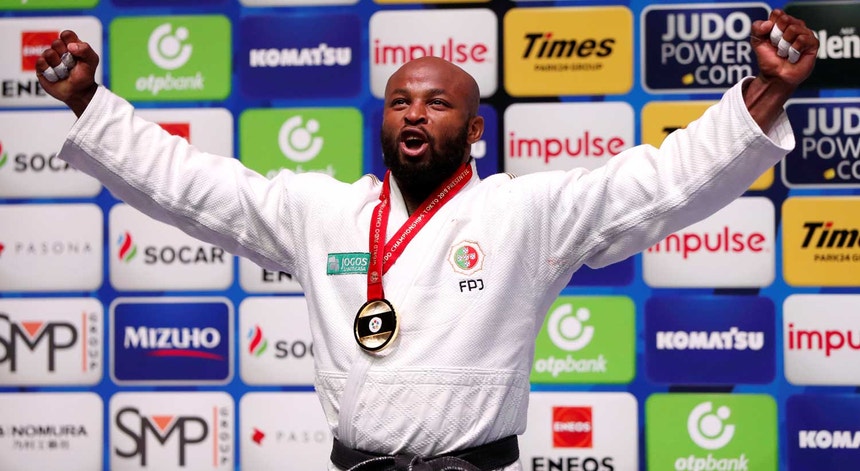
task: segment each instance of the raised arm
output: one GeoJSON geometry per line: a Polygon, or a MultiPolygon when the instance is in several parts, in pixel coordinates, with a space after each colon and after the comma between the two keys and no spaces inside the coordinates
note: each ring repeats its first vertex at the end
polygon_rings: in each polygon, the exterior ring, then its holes
{"type": "Polygon", "coordinates": [[[54,40],[51,48],[45,50],[36,62],[37,75],[43,89],[50,95],[66,104],[79,118],[94,96],[98,87],[95,81],[95,72],[99,62],[99,57],[89,44],[80,40],[75,32],[66,30],[61,33],[59,38],[54,40]]]}

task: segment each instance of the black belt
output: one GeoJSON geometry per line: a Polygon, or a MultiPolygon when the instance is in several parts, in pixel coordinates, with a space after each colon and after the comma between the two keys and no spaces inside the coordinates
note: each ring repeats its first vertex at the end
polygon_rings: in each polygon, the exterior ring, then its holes
{"type": "Polygon", "coordinates": [[[520,458],[516,434],[490,443],[426,459],[419,456],[406,454],[390,455],[385,455],[348,448],[335,438],[330,459],[339,468],[349,471],[490,471],[504,467],[514,463],[520,458]]]}

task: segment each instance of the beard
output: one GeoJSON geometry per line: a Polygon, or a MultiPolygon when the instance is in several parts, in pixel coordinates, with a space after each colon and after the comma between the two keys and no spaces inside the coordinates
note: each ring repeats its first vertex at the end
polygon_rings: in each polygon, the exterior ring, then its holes
{"type": "Polygon", "coordinates": [[[396,133],[381,131],[381,140],[384,163],[396,179],[401,193],[415,201],[422,202],[433,192],[463,164],[463,153],[468,145],[468,130],[464,127],[454,136],[448,137],[444,136],[438,140],[434,137],[425,133],[428,141],[427,158],[422,162],[412,162],[408,159],[402,158],[399,149],[399,139],[396,133]]]}

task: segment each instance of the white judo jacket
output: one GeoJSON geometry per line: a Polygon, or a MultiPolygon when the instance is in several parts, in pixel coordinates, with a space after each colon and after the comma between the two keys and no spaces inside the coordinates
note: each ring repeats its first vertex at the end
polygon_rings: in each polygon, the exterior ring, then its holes
{"type": "MultiPolygon", "coordinates": [[[[384,291],[402,319],[399,336],[383,355],[372,356],[359,349],[353,335],[354,316],[367,297],[367,274],[328,275],[329,254],[367,253],[371,215],[380,195],[381,181],[370,175],[345,184],[325,175],[282,171],[271,180],[242,166],[237,159],[203,153],[180,138],[169,135],[158,126],[135,117],[131,105],[102,87],[70,132],[59,156],[80,170],[99,178],[114,195],[145,213],[267,268],[292,273],[305,289],[315,350],[316,389],[333,434],[348,447],[388,454],[407,452],[428,457],[486,443],[525,431],[535,339],[550,305],[579,266],[603,267],[642,251],[671,233],[708,216],[744,193],[752,182],[794,148],[794,138],[784,112],[766,136],[745,109],[740,86],[736,85],[699,120],[669,135],[661,147],[639,146],[618,154],[597,170],[551,171],[512,178],[504,173],[481,180],[477,175],[429,221],[383,278],[384,291]],[[468,274],[452,260],[452,253],[467,244],[478,258],[468,274]]],[[[387,235],[392,238],[408,216],[401,194],[392,180],[391,211],[387,235]]],[[[520,470],[520,463],[506,469],[520,470]]]]}

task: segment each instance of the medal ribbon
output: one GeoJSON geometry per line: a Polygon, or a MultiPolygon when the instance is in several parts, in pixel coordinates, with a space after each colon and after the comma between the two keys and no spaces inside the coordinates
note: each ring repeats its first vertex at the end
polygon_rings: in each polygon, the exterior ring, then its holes
{"type": "Polygon", "coordinates": [[[374,209],[373,217],[371,223],[369,242],[370,254],[368,277],[368,300],[385,299],[382,284],[382,277],[401,255],[404,249],[439,209],[458,193],[472,177],[472,166],[467,162],[461,168],[459,172],[453,175],[422,203],[422,209],[413,213],[403,224],[396,235],[383,247],[384,253],[380,255],[380,246],[385,242],[387,227],[390,211],[390,171],[387,171],[383,183],[383,187],[379,197],[380,201],[374,209]]]}

